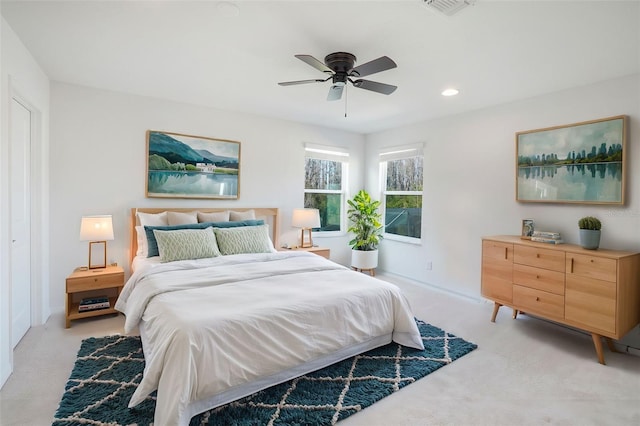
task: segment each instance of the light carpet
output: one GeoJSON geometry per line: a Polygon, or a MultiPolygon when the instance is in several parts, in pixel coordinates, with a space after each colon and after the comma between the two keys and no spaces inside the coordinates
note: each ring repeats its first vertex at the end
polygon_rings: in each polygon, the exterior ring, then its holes
{"type": "MultiPolygon", "coordinates": [[[[392,343],[254,394],[242,399],[195,416],[190,425],[298,425],[302,424],[331,425],[357,412],[457,359],[475,349],[476,345],[417,319],[425,350],[417,350],[392,343]]],[[[127,408],[128,401],[142,378],[144,362],[140,338],[127,336],[108,336],[83,340],[72,372],[53,422],[53,426],[88,424],[99,425],[150,425],[153,421],[155,399],[152,395],[134,409],[127,408]]]]}

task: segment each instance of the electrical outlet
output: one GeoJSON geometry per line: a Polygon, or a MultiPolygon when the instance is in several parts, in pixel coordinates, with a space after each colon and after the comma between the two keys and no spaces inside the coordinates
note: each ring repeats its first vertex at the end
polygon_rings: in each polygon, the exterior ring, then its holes
{"type": "Polygon", "coordinates": [[[427,261],[426,264],[426,269],[430,271],[432,270],[432,261],[427,261]]]}

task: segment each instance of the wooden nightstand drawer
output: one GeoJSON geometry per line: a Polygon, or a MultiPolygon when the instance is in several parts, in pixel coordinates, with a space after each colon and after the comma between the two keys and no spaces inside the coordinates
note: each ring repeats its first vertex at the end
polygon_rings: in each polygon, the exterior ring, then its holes
{"type": "Polygon", "coordinates": [[[67,279],[67,292],[74,292],[106,288],[110,288],[116,286],[122,286],[124,283],[124,273],[116,273],[117,274],[87,276],[83,277],[71,278],[67,279]]]}

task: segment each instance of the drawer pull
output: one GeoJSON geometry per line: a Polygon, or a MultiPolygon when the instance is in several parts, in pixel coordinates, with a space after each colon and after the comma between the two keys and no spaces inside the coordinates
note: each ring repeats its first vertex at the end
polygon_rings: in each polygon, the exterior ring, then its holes
{"type": "Polygon", "coordinates": [[[506,247],[504,247],[504,259],[507,260],[508,258],[508,248],[506,247]]]}
{"type": "Polygon", "coordinates": [[[536,297],[536,301],[539,301],[540,300],[539,297],[536,297]]]}
{"type": "Polygon", "coordinates": [[[590,259],[590,262],[592,263],[595,261],[592,259],[590,259]]]}
{"type": "Polygon", "coordinates": [[[570,261],[570,273],[573,273],[574,262],[574,258],[571,258],[570,261]]]}
{"type": "Polygon", "coordinates": [[[538,252],[536,255],[536,258],[540,258],[540,254],[538,252]]]}
{"type": "Polygon", "coordinates": [[[536,279],[540,279],[540,276],[538,275],[536,275],[536,279]]]}
{"type": "Polygon", "coordinates": [[[96,278],[94,278],[94,282],[97,282],[99,280],[96,278]]]}

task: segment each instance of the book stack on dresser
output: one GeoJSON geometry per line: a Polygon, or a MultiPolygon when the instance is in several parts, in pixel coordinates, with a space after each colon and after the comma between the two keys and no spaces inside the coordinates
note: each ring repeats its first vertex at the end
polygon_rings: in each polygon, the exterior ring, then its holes
{"type": "Polygon", "coordinates": [[[541,231],[534,231],[530,241],[547,243],[552,244],[562,244],[563,242],[562,238],[559,232],[541,231]]]}

